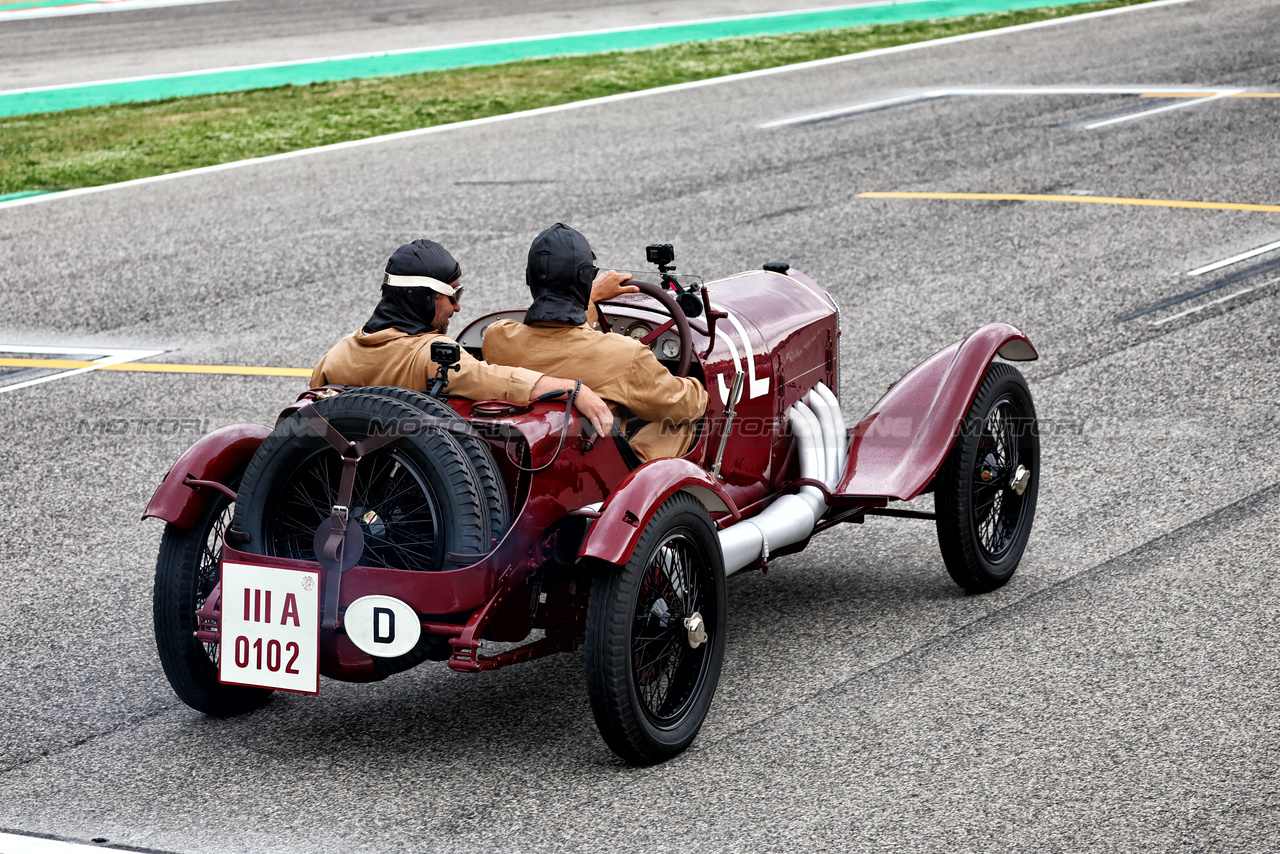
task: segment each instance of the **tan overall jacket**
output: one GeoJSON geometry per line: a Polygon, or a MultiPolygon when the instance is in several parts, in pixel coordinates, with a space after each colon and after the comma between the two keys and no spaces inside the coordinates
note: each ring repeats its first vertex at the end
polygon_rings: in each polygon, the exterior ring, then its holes
{"type": "MultiPolygon", "coordinates": [[[[321,360],[312,373],[310,385],[316,387],[330,384],[360,386],[392,385],[421,391],[427,389],[429,380],[437,375],[438,366],[430,358],[430,344],[436,340],[453,341],[445,335],[430,332],[411,336],[393,328],[366,334],[362,329],[341,339],[321,360]]],[[[543,376],[540,372],[519,367],[493,365],[477,360],[464,349],[461,353],[460,370],[449,374],[448,393],[476,400],[499,398],[523,404],[529,402],[533,386],[543,376]]]]}
{"type": "Polygon", "coordinates": [[[679,456],[689,451],[696,433],[696,423],[706,410],[707,392],[695,379],[674,377],[658,360],[649,348],[633,339],[617,334],[607,334],[594,329],[596,314],[594,304],[588,310],[588,323],[581,326],[546,324],[531,326],[508,320],[496,321],[486,329],[483,346],[484,359],[492,365],[520,365],[555,376],[581,380],[616,412],[621,406],[648,423],[629,437],[631,445],[643,460],[679,456]]]}

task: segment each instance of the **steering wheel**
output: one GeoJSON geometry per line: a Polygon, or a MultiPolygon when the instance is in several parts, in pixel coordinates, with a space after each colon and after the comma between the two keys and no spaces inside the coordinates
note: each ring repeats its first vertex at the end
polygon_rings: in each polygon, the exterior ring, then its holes
{"type": "Polygon", "coordinates": [[[668,315],[674,322],[680,343],[680,353],[678,365],[673,375],[679,377],[688,377],[693,349],[692,333],[687,317],[670,291],[657,284],[633,279],[625,283],[637,286],[640,292],[658,301],[665,308],[668,315]]]}

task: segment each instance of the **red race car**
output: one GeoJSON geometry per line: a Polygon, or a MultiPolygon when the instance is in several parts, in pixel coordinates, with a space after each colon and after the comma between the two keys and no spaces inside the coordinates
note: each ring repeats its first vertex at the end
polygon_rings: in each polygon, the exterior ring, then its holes
{"type": "MultiPolygon", "coordinates": [[[[937,352],[899,379],[863,418],[846,425],[839,407],[840,312],[834,300],[808,277],[782,263],[705,284],[672,276],[668,244],[648,249],[663,280],[604,305],[601,323],[648,344],[672,372],[704,382],[710,401],[689,454],[642,463],[622,434],[595,436],[565,396],[524,405],[443,395],[447,369],[427,393],[392,387],[308,390],[271,428],[247,424],[226,426],[200,439],[172,467],[144,513],[166,521],[154,582],[155,634],[164,671],[180,699],[207,715],[228,716],[260,707],[275,690],[317,693],[320,676],[358,682],[378,680],[429,660],[472,673],[582,648],[592,709],[605,742],[629,764],[649,764],[676,755],[694,740],[712,701],[725,649],[726,577],[802,550],[816,533],[837,524],[882,515],[935,520],[944,564],[958,585],[973,593],[993,590],[1010,579],[1028,542],[1038,489],[1039,438],[1032,398],[1020,372],[1000,361],[1038,358],[1029,338],[1009,324],[990,324],[937,352]],[[932,491],[935,513],[890,507],[932,491]]],[[[523,310],[495,313],[471,323],[457,340],[477,357],[486,325],[523,310]]],[[[457,359],[447,345],[432,354],[438,365],[457,359]]]]}

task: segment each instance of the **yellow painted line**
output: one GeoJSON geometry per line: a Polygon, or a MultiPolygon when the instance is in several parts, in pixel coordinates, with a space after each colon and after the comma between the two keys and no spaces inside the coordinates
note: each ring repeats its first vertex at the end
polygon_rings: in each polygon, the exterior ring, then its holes
{"type": "MultiPolygon", "coordinates": [[[[1192,98],[1211,97],[1216,93],[1190,92],[1176,93],[1168,92],[1159,93],[1143,93],[1139,97],[1148,98],[1192,98]]],[[[1280,93],[1233,93],[1220,96],[1227,98],[1280,98],[1280,93]]]]}
{"type": "MultiPolygon", "coordinates": [[[[299,368],[159,363],[126,363],[122,364],[98,366],[96,370],[134,372],[182,373],[232,375],[310,377],[313,370],[299,368]]],[[[98,363],[89,361],[54,359],[0,358],[0,367],[73,369],[93,367],[98,363]]]]}
{"type": "Polygon", "coordinates": [[[1132,206],[1263,212],[1280,212],[1280,205],[1211,202],[1063,195],[976,193],[881,192],[866,192],[857,194],[856,198],[1006,201],[1054,202],[1132,206]]]}

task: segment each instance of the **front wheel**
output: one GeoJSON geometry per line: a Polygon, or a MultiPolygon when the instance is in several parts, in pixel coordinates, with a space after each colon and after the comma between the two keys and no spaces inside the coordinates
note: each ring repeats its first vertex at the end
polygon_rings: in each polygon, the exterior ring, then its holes
{"type": "Polygon", "coordinates": [[[1035,512],[1040,475],[1038,426],[1030,392],[1021,373],[1008,364],[992,363],[988,369],[962,424],[953,446],[936,479],[935,496],[938,538],[946,567],[955,582],[972,594],[997,590],[1011,578],[1026,547],[1035,512]]]}
{"type": "Polygon", "coordinates": [[[718,681],[725,647],[726,589],[723,559],[716,530],[703,505],[686,493],[678,493],[663,504],[645,530],[630,560],[623,566],[601,566],[592,580],[584,648],[588,692],[598,728],[611,750],[632,765],[651,765],[680,753],[694,740],[708,711],[718,681]]]}
{"type": "Polygon", "coordinates": [[[179,698],[194,709],[215,717],[228,717],[258,708],[270,700],[271,690],[220,684],[218,674],[218,643],[202,643],[194,636],[198,621],[197,615],[218,583],[223,536],[231,521],[232,507],[230,499],[219,492],[208,501],[195,525],[189,530],[167,523],[162,539],[156,569],[153,593],[153,621],[158,654],[167,679],[179,698]]]}

